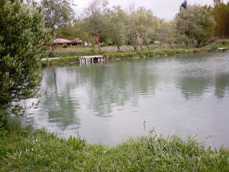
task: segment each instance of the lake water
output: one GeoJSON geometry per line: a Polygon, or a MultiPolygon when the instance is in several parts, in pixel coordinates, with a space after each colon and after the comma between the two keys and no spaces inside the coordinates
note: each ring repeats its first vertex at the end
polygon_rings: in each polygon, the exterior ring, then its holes
{"type": "Polygon", "coordinates": [[[221,146],[229,147],[229,53],[223,54],[203,54],[188,57],[170,58],[156,58],[145,60],[138,60],[114,62],[113,63],[78,66],[54,67],[46,68],[43,73],[43,79],[41,85],[41,91],[40,103],[36,106],[32,106],[30,100],[26,101],[27,110],[26,115],[24,120],[35,128],[44,128],[51,132],[55,133],[61,137],[67,138],[70,136],[74,136],[82,138],[93,144],[115,145],[123,142],[132,137],[145,136],[154,133],[160,134],[165,137],[173,135],[176,135],[182,138],[194,137],[205,145],[210,145],[217,148],[221,146]]]}

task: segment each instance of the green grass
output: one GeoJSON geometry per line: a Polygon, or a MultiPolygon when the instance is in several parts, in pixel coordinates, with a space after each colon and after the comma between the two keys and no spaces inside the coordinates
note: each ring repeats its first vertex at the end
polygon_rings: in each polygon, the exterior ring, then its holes
{"type": "Polygon", "coordinates": [[[122,52],[105,52],[103,53],[106,57],[111,59],[116,58],[122,59],[123,58],[143,58],[160,57],[165,57],[170,56],[172,57],[176,55],[185,54],[189,54],[201,52],[205,52],[207,50],[203,49],[156,49],[154,50],[146,50],[142,51],[122,52]]]}
{"type": "Polygon", "coordinates": [[[42,63],[44,66],[49,65],[57,65],[66,64],[79,63],[79,57],[85,55],[90,55],[101,54],[105,56],[108,60],[112,60],[133,59],[147,58],[158,57],[165,57],[169,56],[173,57],[177,55],[184,54],[191,54],[196,53],[218,51],[222,51],[229,50],[229,42],[228,38],[223,40],[215,40],[217,41],[211,43],[204,47],[200,48],[188,48],[190,49],[182,48],[161,48],[153,46],[145,47],[141,50],[137,51],[134,51],[133,47],[129,46],[123,46],[121,47],[121,51],[117,51],[117,48],[114,46],[101,47],[101,49],[91,47],[68,47],[64,48],[60,47],[55,48],[54,51],[50,52],[52,58],[53,57],[62,57],[59,59],[51,59],[48,63],[46,59],[42,60],[42,63]]]}
{"type": "Polygon", "coordinates": [[[126,57],[132,57],[139,56],[139,55],[144,57],[144,56],[148,57],[157,55],[162,56],[171,55],[171,52],[173,56],[174,55],[182,53],[189,53],[191,52],[203,50],[204,49],[182,49],[174,48],[176,49],[168,48],[164,49],[160,48],[149,48],[151,49],[145,48],[141,50],[135,51],[129,48],[130,49],[123,49],[122,51],[118,51],[114,48],[116,47],[109,46],[111,47],[102,47],[100,50],[95,48],[74,47],[61,48],[61,47],[54,49],[55,50],[51,53],[53,57],[63,57],[78,56],[89,55],[102,54],[112,58],[113,57],[121,57],[119,58],[126,57]]]}
{"type": "MultiPolygon", "coordinates": [[[[151,50],[147,49],[140,51],[128,51],[124,52],[110,51],[93,51],[93,54],[92,51],[88,48],[86,48],[85,52],[84,50],[84,55],[99,54],[101,54],[105,56],[107,60],[112,61],[112,60],[137,59],[147,58],[160,57],[165,57],[169,56],[173,57],[177,55],[184,54],[191,54],[201,52],[207,52],[207,49],[201,48],[203,49],[153,49],[151,50]]],[[[66,49],[60,48],[62,49],[57,49],[54,51],[64,51],[64,53],[53,53],[57,55],[56,57],[60,57],[58,59],[54,58],[49,58],[49,60],[45,59],[42,59],[42,62],[43,66],[50,65],[73,64],[72,63],[76,64],[79,63],[79,54],[82,54],[83,48],[77,48],[71,47],[66,49]]]]}
{"type": "Polygon", "coordinates": [[[6,172],[11,171],[55,171],[59,171],[106,172],[112,171],[117,172],[138,172],[142,171],[151,172],[185,172],[225,172],[229,171],[229,153],[225,150],[218,150],[206,149],[191,139],[185,142],[176,137],[165,139],[158,137],[147,137],[131,140],[119,146],[111,148],[103,146],[86,144],[86,142],[75,138],[71,138],[67,140],[61,139],[51,134],[39,130],[34,132],[30,129],[23,129],[14,125],[10,125],[15,127],[13,128],[0,130],[0,171],[6,172]]]}
{"type": "Polygon", "coordinates": [[[79,56],[66,56],[64,57],[60,57],[50,58],[42,59],[41,64],[42,62],[42,66],[58,65],[69,64],[79,64],[79,56]]]}
{"type": "Polygon", "coordinates": [[[229,50],[229,39],[221,39],[216,41],[212,43],[211,43],[204,48],[208,49],[210,51],[219,51],[220,49],[229,50]]]}
{"type": "Polygon", "coordinates": [[[54,57],[58,57],[79,56],[88,55],[92,55],[99,52],[99,50],[94,48],[86,47],[76,47],[72,46],[74,47],[65,47],[67,48],[59,47],[55,48],[54,51],[51,52],[51,56],[54,57]]]}
{"type": "Polygon", "coordinates": [[[65,48],[59,47],[55,49],[52,53],[52,57],[61,57],[58,59],[54,59],[50,58],[49,62],[45,59],[42,60],[42,62],[43,66],[50,65],[55,65],[74,64],[78,64],[79,62],[79,57],[85,55],[92,55],[99,54],[103,55],[109,60],[120,60],[129,59],[127,60],[136,59],[148,58],[159,57],[166,57],[168,56],[173,57],[177,55],[185,54],[189,54],[205,52],[219,51],[219,48],[224,48],[225,50],[229,49],[229,45],[227,41],[226,39],[226,41],[216,42],[212,43],[205,47],[199,48],[188,48],[190,49],[182,48],[157,48],[146,48],[146,47],[141,50],[137,51],[135,51],[129,46],[123,46],[122,51],[117,51],[116,47],[112,46],[107,47],[103,47],[99,50],[98,48],[73,47],[69,47],[65,48]]]}

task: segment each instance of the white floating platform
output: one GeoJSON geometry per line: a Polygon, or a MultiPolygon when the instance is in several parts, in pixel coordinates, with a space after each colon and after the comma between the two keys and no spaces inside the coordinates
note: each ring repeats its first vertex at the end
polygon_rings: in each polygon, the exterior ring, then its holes
{"type": "Polygon", "coordinates": [[[95,55],[91,56],[81,56],[80,59],[80,64],[91,64],[105,62],[105,57],[102,55],[95,55]]]}

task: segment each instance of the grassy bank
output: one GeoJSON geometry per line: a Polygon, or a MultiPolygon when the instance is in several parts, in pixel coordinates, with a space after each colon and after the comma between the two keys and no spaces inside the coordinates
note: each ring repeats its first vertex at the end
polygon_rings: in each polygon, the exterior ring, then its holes
{"type": "MultiPolygon", "coordinates": [[[[201,52],[207,52],[207,50],[205,49],[158,49],[154,50],[147,50],[137,51],[117,52],[113,52],[95,51],[93,54],[100,54],[106,57],[107,61],[112,61],[126,59],[138,59],[145,58],[162,57],[173,56],[183,54],[191,54],[201,52]]],[[[44,66],[49,65],[66,64],[79,63],[79,59],[80,55],[77,55],[77,51],[74,56],[73,53],[68,54],[66,51],[65,55],[61,56],[61,54],[55,54],[58,56],[46,59],[42,59],[42,63],[44,66]]],[[[93,53],[88,53],[85,55],[93,55],[91,54],[93,53]]]]}
{"type": "Polygon", "coordinates": [[[103,172],[108,171],[131,171],[135,172],[144,171],[176,172],[180,171],[223,172],[229,171],[229,152],[223,150],[215,151],[217,150],[206,149],[192,140],[185,142],[177,138],[164,139],[156,137],[136,139],[137,140],[131,140],[124,144],[113,148],[103,147],[105,146],[90,145],[77,139],[72,138],[65,140],[56,137],[43,131],[39,131],[33,132],[29,129],[23,129],[14,125],[15,128],[0,130],[0,170],[5,172],[10,171],[73,171],[94,172],[99,171],[103,172]]]}
{"type": "Polygon", "coordinates": [[[42,64],[45,66],[46,65],[69,64],[75,63],[79,63],[79,57],[85,55],[92,55],[99,54],[103,55],[108,59],[106,60],[110,60],[135,59],[145,58],[174,56],[184,54],[190,54],[204,52],[209,52],[224,51],[229,50],[229,40],[224,40],[222,41],[214,42],[204,47],[200,48],[192,48],[188,49],[176,48],[144,48],[140,51],[134,51],[131,47],[125,46],[119,52],[115,47],[109,46],[111,47],[102,47],[101,49],[89,48],[77,47],[73,47],[61,48],[61,47],[54,49],[55,50],[50,53],[51,54],[51,58],[49,60],[45,59],[42,60],[42,64]],[[60,58],[55,58],[55,57],[59,57],[60,58]]]}
{"type": "Polygon", "coordinates": [[[43,59],[41,60],[42,66],[57,65],[72,64],[78,64],[79,62],[79,56],[67,56],[65,57],[61,57],[49,58],[43,59]]]}
{"type": "Polygon", "coordinates": [[[123,52],[106,52],[102,54],[109,59],[115,59],[130,58],[128,59],[135,58],[145,58],[158,57],[162,57],[173,56],[183,54],[189,54],[201,52],[207,52],[207,50],[203,49],[157,49],[153,50],[147,50],[141,51],[123,52]]]}

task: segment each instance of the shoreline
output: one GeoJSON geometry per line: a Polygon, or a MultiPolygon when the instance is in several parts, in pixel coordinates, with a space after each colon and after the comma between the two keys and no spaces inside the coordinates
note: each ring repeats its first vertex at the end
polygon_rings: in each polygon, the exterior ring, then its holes
{"type": "MultiPolygon", "coordinates": [[[[103,51],[91,53],[92,52],[85,52],[84,56],[85,55],[90,55],[99,54],[105,57],[106,61],[114,61],[128,59],[128,60],[137,59],[142,59],[160,57],[162,58],[167,57],[174,57],[178,55],[182,55],[195,54],[201,53],[222,52],[227,52],[229,49],[229,45],[228,47],[222,48],[218,48],[214,49],[210,48],[203,48],[183,49],[160,49],[148,50],[136,51],[116,52],[107,52],[103,51]]],[[[80,64],[80,53],[76,51],[75,55],[71,53],[65,56],[57,53],[55,57],[51,57],[45,58],[41,60],[42,64],[42,66],[63,65],[80,64]]]]}
{"type": "Polygon", "coordinates": [[[73,137],[66,140],[58,137],[43,130],[36,130],[34,131],[30,128],[22,128],[14,124],[14,128],[4,129],[0,129],[0,171],[11,171],[16,169],[20,171],[70,171],[153,171],[223,171],[229,171],[229,151],[222,148],[218,150],[211,148],[206,148],[191,138],[185,141],[175,136],[167,138],[162,138],[157,136],[136,138],[114,147],[110,147],[99,145],[95,145],[89,144],[83,140],[78,139],[73,137]]]}

